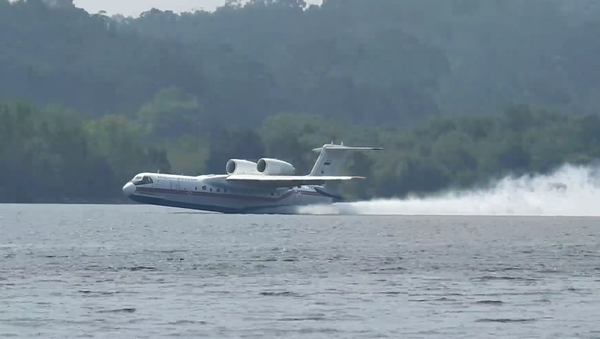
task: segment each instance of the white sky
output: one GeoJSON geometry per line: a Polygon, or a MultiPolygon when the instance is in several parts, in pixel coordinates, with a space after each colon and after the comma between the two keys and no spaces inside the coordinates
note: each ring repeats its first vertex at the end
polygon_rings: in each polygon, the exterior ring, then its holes
{"type": "MultiPolygon", "coordinates": [[[[226,0],[73,0],[76,6],[84,9],[88,12],[92,14],[98,13],[102,10],[106,11],[108,15],[121,14],[125,16],[138,16],[143,12],[155,8],[162,10],[171,10],[178,13],[185,11],[204,10],[211,11],[224,4],[226,0]]],[[[322,0],[304,0],[310,4],[320,4],[322,0]]]]}

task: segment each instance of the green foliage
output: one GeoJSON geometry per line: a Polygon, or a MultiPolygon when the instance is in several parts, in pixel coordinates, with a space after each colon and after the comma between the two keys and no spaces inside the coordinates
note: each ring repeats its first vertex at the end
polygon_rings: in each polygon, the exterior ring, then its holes
{"type": "Polygon", "coordinates": [[[0,201],[113,201],[121,198],[121,185],[139,171],[157,171],[189,174],[222,173],[228,158],[276,157],[293,163],[300,174],[309,172],[317,155],[309,150],[331,141],[360,145],[380,145],[387,149],[383,154],[352,155],[347,172],[367,176],[367,181],[349,184],[345,189],[352,198],[384,197],[423,194],[446,188],[485,184],[489,179],[513,173],[546,172],[565,162],[588,163],[600,157],[600,63],[597,39],[600,9],[597,1],[519,0],[487,1],[465,0],[379,0],[376,4],[365,0],[325,0],[322,6],[307,6],[303,0],[230,0],[215,12],[176,13],[151,9],[138,18],[108,17],[103,13],[91,14],[75,7],[72,0],[0,0],[0,97],[22,100],[0,102],[0,173],[6,174],[0,181],[0,201]],[[551,112],[582,113],[564,115],[551,112]]]}
{"type": "Polygon", "coordinates": [[[199,104],[196,98],[190,96],[186,97],[180,89],[176,88],[169,88],[163,90],[156,94],[153,101],[147,104],[143,105],[137,114],[136,119],[146,130],[146,133],[151,134],[155,137],[163,139],[169,137],[173,131],[177,131],[181,134],[197,135],[201,132],[202,127],[197,116],[201,113],[199,104]]]}
{"type": "Polygon", "coordinates": [[[248,129],[239,129],[219,129],[211,134],[211,141],[209,151],[209,157],[207,160],[207,171],[212,174],[220,174],[225,173],[225,166],[227,161],[232,158],[252,160],[256,161],[265,155],[264,145],[259,135],[253,131],[248,129]]]}
{"type": "Polygon", "coordinates": [[[161,115],[160,122],[177,110],[187,112],[160,125],[160,135],[178,138],[182,128],[196,129],[209,124],[259,127],[266,118],[285,112],[297,112],[334,118],[347,124],[376,126],[405,124],[441,114],[464,115],[487,115],[502,112],[508,102],[526,103],[549,109],[594,114],[600,104],[598,32],[600,7],[595,1],[521,0],[488,1],[458,0],[367,1],[361,0],[327,0],[320,6],[308,6],[301,0],[230,1],[213,13],[202,11],[181,14],[153,9],[136,18],[108,17],[102,13],[90,14],[74,6],[71,0],[19,0],[12,3],[2,0],[0,6],[0,96],[22,97],[43,105],[56,102],[91,116],[128,115],[145,105],[141,114],[161,115]]]}
{"type": "Polygon", "coordinates": [[[51,107],[40,109],[27,102],[0,102],[0,172],[4,174],[0,179],[1,194],[0,202],[24,202],[115,201],[121,198],[121,186],[142,168],[155,168],[165,171],[170,171],[165,152],[145,145],[135,127],[123,117],[108,116],[96,121],[89,121],[77,113],[64,109],[51,107]]]}
{"type": "Polygon", "coordinates": [[[171,165],[176,174],[193,175],[206,174],[206,167],[207,159],[210,153],[208,142],[204,139],[203,139],[189,135],[182,135],[179,139],[171,140],[162,143],[163,148],[167,150],[168,163],[171,165]]]}
{"type": "Polygon", "coordinates": [[[100,14],[90,14],[73,6],[45,5],[42,0],[30,1],[19,0],[3,9],[0,14],[0,95],[30,99],[41,105],[57,102],[94,117],[110,114],[127,115],[145,105],[139,113],[162,123],[145,127],[162,129],[158,135],[175,137],[183,126],[190,128],[211,124],[259,127],[265,118],[287,111],[336,117],[350,123],[380,124],[384,121],[404,122],[440,112],[429,91],[435,89],[440,76],[448,73],[449,65],[442,51],[394,26],[359,27],[355,30],[337,30],[336,13],[326,9],[301,10],[306,4],[300,0],[252,1],[243,6],[235,1],[213,13],[202,12],[178,14],[153,10],[146,12],[139,19],[110,18],[100,14]],[[173,119],[171,112],[187,111],[173,119]]]}
{"type": "MultiPolygon", "coordinates": [[[[72,111],[56,107],[38,108],[26,102],[0,102],[0,168],[5,175],[0,183],[0,200],[24,202],[41,201],[112,201],[121,199],[121,186],[138,172],[151,171],[197,175],[205,173],[223,173],[227,160],[234,158],[254,160],[264,156],[273,157],[291,162],[300,173],[309,173],[317,156],[311,149],[333,141],[356,145],[373,145],[385,147],[385,152],[354,154],[350,160],[345,172],[365,176],[368,180],[347,185],[343,188],[348,197],[360,199],[426,194],[453,187],[464,188],[487,183],[490,178],[533,172],[545,173],[566,162],[588,164],[600,156],[600,118],[594,115],[566,116],[544,111],[535,111],[526,106],[511,107],[500,117],[435,118],[413,126],[364,128],[341,124],[329,119],[313,115],[283,114],[269,118],[258,128],[217,128],[202,139],[186,133],[176,139],[153,138],[153,132],[142,125],[123,116],[108,116],[90,120],[72,111]]],[[[144,115],[138,115],[139,119],[147,122],[144,115]]]]}

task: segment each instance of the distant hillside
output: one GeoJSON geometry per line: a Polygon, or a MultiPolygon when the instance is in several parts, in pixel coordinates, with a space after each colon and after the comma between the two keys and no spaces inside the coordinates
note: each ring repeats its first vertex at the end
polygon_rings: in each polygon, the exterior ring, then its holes
{"type": "Polygon", "coordinates": [[[517,0],[489,1],[467,0],[424,0],[402,1],[326,0],[322,5],[305,8],[302,0],[252,1],[242,7],[235,0],[213,13],[201,12],[181,14],[150,10],[137,19],[90,14],[74,7],[71,0],[22,0],[12,4],[5,0],[0,0],[0,97],[33,99],[38,104],[59,103],[95,117],[111,114],[137,115],[143,107],[157,102],[162,91],[176,89],[188,104],[185,109],[170,110],[169,120],[174,129],[162,131],[167,135],[178,136],[180,127],[193,122],[195,132],[201,133],[215,126],[259,126],[266,117],[282,113],[311,114],[328,117],[350,124],[381,125],[412,123],[434,115],[484,115],[500,113],[511,103],[521,103],[575,113],[594,113],[600,105],[600,44],[597,38],[600,27],[599,7],[595,1],[517,0]]]}

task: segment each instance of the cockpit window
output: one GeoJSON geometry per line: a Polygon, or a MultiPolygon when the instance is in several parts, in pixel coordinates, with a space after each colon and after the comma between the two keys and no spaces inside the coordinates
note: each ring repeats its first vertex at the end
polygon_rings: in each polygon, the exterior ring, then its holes
{"type": "Polygon", "coordinates": [[[147,176],[136,176],[132,181],[133,184],[136,185],[142,185],[149,184],[153,183],[153,179],[147,176]]]}

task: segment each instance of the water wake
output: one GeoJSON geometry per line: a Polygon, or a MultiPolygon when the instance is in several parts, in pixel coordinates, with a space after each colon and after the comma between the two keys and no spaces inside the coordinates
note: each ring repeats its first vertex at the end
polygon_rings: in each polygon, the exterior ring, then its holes
{"type": "Polygon", "coordinates": [[[598,167],[565,165],[550,175],[523,176],[518,178],[507,177],[484,189],[446,192],[426,198],[388,199],[379,199],[368,201],[317,206],[306,206],[298,209],[298,213],[303,214],[377,215],[474,215],[497,216],[600,216],[600,172],[598,167]]]}

